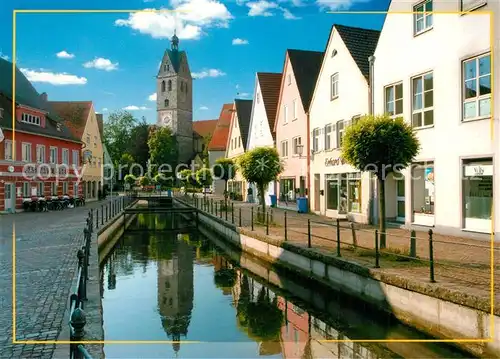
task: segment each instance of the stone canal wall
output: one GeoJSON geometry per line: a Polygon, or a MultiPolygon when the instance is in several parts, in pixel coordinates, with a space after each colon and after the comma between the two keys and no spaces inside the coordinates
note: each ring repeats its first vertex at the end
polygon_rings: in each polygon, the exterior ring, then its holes
{"type": "Polygon", "coordinates": [[[392,275],[372,273],[369,269],[343,259],[327,255],[274,239],[269,236],[260,236],[253,232],[239,228],[205,212],[200,211],[199,220],[226,240],[244,251],[275,265],[289,269],[305,277],[322,283],[368,302],[394,315],[403,322],[436,337],[446,339],[461,339],[455,344],[474,354],[483,357],[500,357],[500,341],[487,338],[500,338],[500,317],[473,307],[473,303],[462,304],[442,299],[439,288],[424,294],[424,290],[413,290],[410,283],[402,278],[398,278],[397,274],[392,275]],[[492,321],[494,330],[491,334],[492,321]]]}
{"type": "Polygon", "coordinates": [[[112,250],[117,242],[120,238],[124,232],[136,218],[138,214],[126,214],[128,215],[121,214],[108,223],[97,231],[97,238],[99,257],[99,265],[105,259],[112,250]]]}

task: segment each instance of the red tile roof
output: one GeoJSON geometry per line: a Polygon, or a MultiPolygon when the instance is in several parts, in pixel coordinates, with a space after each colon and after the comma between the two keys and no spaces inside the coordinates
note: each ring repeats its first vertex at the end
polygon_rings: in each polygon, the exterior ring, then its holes
{"type": "Polygon", "coordinates": [[[216,127],[211,140],[208,146],[208,151],[225,151],[226,149],[232,115],[234,108],[234,103],[224,104],[221,111],[216,127]]]}
{"type": "Polygon", "coordinates": [[[262,99],[264,104],[270,128],[272,133],[273,139],[275,139],[274,123],[275,121],[279,97],[280,93],[282,74],[280,73],[270,73],[258,72],[257,75],[262,95],[262,99]]]}
{"type": "Polygon", "coordinates": [[[213,134],[217,124],[218,120],[219,119],[213,119],[215,120],[210,120],[194,121],[193,124],[193,131],[197,134],[202,137],[208,137],[212,135],[213,134]]]}
{"type": "Polygon", "coordinates": [[[59,102],[53,101],[49,101],[50,104],[59,117],[60,116],[66,126],[75,137],[81,140],[83,136],[86,124],[92,105],[92,101],[63,101],[59,102]]]}

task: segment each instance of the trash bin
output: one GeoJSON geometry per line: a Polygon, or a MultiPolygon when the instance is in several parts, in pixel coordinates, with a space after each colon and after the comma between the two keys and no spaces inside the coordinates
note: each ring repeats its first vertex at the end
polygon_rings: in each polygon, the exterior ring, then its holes
{"type": "Polygon", "coordinates": [[[271,207],[274,208],[276,207],[277,203],[277,196],[274,194],[269,195],[270,197],[271,207]]]}
{"type": "Polygon", "coordinates": [[[307,203],[307,198],[305,197],[298,197],[296,202],[297,204],[297,209],[298,213],[306,213],[308,212],[307,203]]]}

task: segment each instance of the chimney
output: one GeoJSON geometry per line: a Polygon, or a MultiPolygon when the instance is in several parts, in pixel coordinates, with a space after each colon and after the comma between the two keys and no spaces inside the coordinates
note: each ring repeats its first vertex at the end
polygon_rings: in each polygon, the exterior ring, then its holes
{"type": "Polygon", "coordinates": [[[41,100],[41,101],[46,102],[48,101],[48,96],[46,92],[43,92],[43,93],[39,95],[39,96],[41,100]]]}

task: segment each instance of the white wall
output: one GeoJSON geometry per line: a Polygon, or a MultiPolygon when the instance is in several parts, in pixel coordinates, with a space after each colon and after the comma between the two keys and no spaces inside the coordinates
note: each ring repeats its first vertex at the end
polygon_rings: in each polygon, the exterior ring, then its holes
{"type": "MultiPolygon", "coordinates": [[[[346,46],[335,29],[328,45],[316,86],[310,109],[310,128],[311,132],[316,128],[323,128],[329,124],[335,124],[341,120],[349,120],[354,116],[367,114],[369,110],[369,88],[366,80],[356,64],[346,46]],[[339,72],[339,96],[335,99],[331,100],[331,76],[339,72]],[[333,57],[331,56],[333,49],[337,49],[337,54],[333,57]]],[[[333,132],[332,139],[334,149],[325,150],[325,135],[320,133],[319,150],[311,158],[311,210],[315,209],[316,193],[314,174],[320,174],[320,189],[325,191],[324,195],[319,197],[320,205],[320,213],[332,216],[332,211],[326,211],[326,190],[325,173],[339,173],[358,172],[349,164],[325,167],[325,159],[330,158],[339,158],[341,153],[337,143],[336,132],[333,132]]],[[[369,173],[362,175],[362,201],[360,218],[352,218],[358,221],[365,222],[369,219],[361,217],[368,217],[370,193],[369,188],[369,173]]],[[[312,149],[313,139],[310,133],[310,142],[312,149]]]]}
{"type": "MultiPolygon", "coordinates": [[[[225,156],[225,151],[208,151],[209,161],[210,168],[213,168],[217,159],[226,157],[225,156]]],[[[225,183],[223,180],[214,180],[213,184],[212,185],[214,194],[220,195],[224,195],[225,183]]]]}
{"type": "MultiPolygon", "coordinates": [[[[433,14],[433,29],[417,36],[413,36],[413,18],[411,14],[388,14],[382,32],[375,55],[375,113],[384,113],[384,86],[403,80],[403,116],[407,122],[411,120],[411,77],[432,70],[434,75],[434,127],[417,130],[417,134],[421,144],[421,149],[415,161],[433,160],[435,168],[435,222],[437,230],[460,232],[462,224],[461,171],[461,157],[488,156],[494,157],[499,155],[498,142],[495,146],[490,137],[490,119],[462,123],[462,82],[461,66],[464,59],[490,50],[490,16],[472,13],[463,16],[456,14],[433,14]]],[[[411,180],[406,180],[406,220],[408,226],[412,220],[411,195],[411,180]]],[[[400,0],[392,2],[390,11],[412,11],[412,3],[400,0]]],[[[440,2],[434,4],[434,11],[456,11],[451,4],[440,2]]],[[[496,163],[496,189],[500,183],[499,167],[496,163]]],[[[500,224],[499,208],[497,204],[497,223],[500,224]]],[[[488,7],[494,6],[498,9],[498,4],[490,1],[488,7]]],[[[498,109],[494,115],[498,127],[498,109]]],[[[498,70],[498,59],[494,65],[498,70]]]]}

